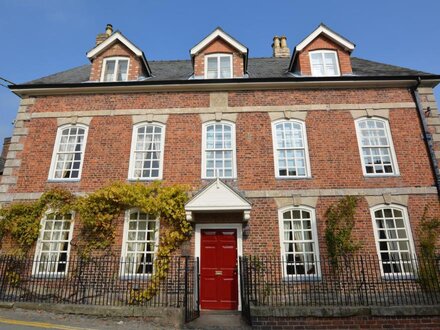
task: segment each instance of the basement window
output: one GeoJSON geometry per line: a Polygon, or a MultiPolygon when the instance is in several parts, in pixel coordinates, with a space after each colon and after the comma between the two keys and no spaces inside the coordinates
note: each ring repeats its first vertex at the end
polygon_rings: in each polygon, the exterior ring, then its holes
{"type": "Polygon", "coordinates": [[[336,51],[322,50],[317,51],[309,52],[311,66],[312,76],[339,76],[340,72],[338,62],[338,57],[336,51]]]}
{"type": "Polygon", "coordinates": [[[101,81],[106,82],[111,82],[128,81],[128,73],[129,59],[124,57],[112,57],[104,60],[102,76],[101,77],[101,81]]]}
{"type": "Polygon", "coordinates": [[[232,64],[232,55],[226,54],[214,54],[210,55],[205,55],[205,78],[210,79],[223,79],[232,78],[232,71],[233,73],[232,64]]]}

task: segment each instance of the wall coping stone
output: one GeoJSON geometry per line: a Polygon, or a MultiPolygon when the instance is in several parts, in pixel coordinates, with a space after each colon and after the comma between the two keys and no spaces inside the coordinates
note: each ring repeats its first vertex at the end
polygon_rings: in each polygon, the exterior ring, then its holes
{"type": "Polygon", "coordinates": [[[293,306],[257,306],[251,305],[251,316],[254,317],[340,317],[363,316],[440,316],[440,305],[436,305],[420,306],[416,305],[412,306],[396,306],[386,307],[382,306],[372,307],[359,306],[347,307],[315,307],[293,306]]]}

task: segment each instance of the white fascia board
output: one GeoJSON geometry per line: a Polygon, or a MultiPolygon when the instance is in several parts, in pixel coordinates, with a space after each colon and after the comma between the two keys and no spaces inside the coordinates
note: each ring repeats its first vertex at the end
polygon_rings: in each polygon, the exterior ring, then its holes
{"type": "Polygon", "coordinates": [[[217,29],[214,31],[195,46],[190,50],[190,54],[193,55],[197,54],[197,53],[205,47],[213,40],[218,37],[220,37],[242,53],[246,53],[247,55],[247,48],[233,39],[221,30],[217,29]]]}
{"type": "Polygon", "coordinates": [[[324,26],[321,25],[307,37],[299,44],[295,47],[297,51],[301,51],[317,37],[322,33],[333,40],[351,51],[355,49],[355,45],[346,39],[336,34],[335,33],[324,26]]]}
{"type": "Polygon", "coordinates": [[[188,211],[234,211],[234,210],[238,211],[251,210],[251,207],[249,206],[224,206],[220,207],[216,206],[212,206],[206,205],[208,206],[200,207],[202,206],[196,207],[185,207],[185,210],[188,211]]]}
{"type": "Polygon", "coordinates": [[[136,56],[143,57],[143,52],[138,48],[131,42],[121,34],[118,32],[116,32],[113,34],[108,38],[100,44],[91,50],[87,53],[87,57],[90,59],[94,57],[100,53],[113,43],[115,40],[119,40],[122,43],[133,52],[136,56]]]}

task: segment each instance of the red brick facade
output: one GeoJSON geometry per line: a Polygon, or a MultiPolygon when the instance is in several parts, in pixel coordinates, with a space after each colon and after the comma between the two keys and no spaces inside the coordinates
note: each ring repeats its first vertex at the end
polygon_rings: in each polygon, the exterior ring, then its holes
{"type": "MultiPolygon", "coordinates": [[[[363,175],[353,117],[348,110],[309,110],[305,119],[312,177],[305,179],[275,179],[271,121],[268,112],[239,112],[236,118],[237,167],[238,177],[235,184],[240,191],[270,191],[274,190],[291,191],[307,189],[385,188],[432,187],[434,180],[427,151],[421,136],[421,128],[416,110],[412,108],[391,108],[389,112],[389,123],[400,172],[399,176],[369,178],[363,175]]],[[[115,110],[115,116],[93,116],[89,128],[82,175],[80,182],[59,183],[47,182],[57,129],[57,118],[42,118],[30,120],[26,125],[29,130],[28,136],[20,141],[25,147],[17,156],[21,161],[21,166],[16,169],[17,184],[10,188],[9,193],[37,193],[58,186],[77,192],[91,192],[111,182],[127,181],[132,131],[132,115],[118,115],[118,110],[141,109],[199,108],[209,106],[209,92],[191,93],[152,93],[58,96],[39,97],[29,109],[29,113],[49,113],[58,112],[115,110]]],[[[205,183],[201,178],[201,155],[202,123],[199,114],[176,114],[167,115],[163,179],[168,184],[188,184],[196,191],[205,183]]],[[[390,89],[340,90],[241,91],[228,93],[229,108],[248,106],[319,104],[324,101],[331,104],[346,104],[409,102],[411,97],[406,89],[388,88],[390,89]]],[[[252,200],[250,235],[244,242],[244,252],[254,254],[269,252],[273,254],[279,253],[278,209],[273,198],[258,198],[252,200]]],[[[372,223],[367,203],[361,199],[354,236],[363,242],[364,252],[375,253],[372,223]]],[[[433,215],[440,208],[436,195],[414,195],[409,197],[408,206],[414,238],[417,242],[417,226],[425,205],[430,204],[433,215]]],[[[334,197],[320,197],[316,207],[320,249],[323,254],[326,248],[322,235],[325,227],[323,216],[329,205],[338,199],[334,197]]]]}

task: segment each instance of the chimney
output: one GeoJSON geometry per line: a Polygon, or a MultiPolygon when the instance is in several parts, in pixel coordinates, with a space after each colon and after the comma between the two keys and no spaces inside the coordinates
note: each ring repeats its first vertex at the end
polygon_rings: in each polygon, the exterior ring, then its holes
{"type": "Polygon", "coordinates": [[[101,33],[97,35],[96,40],[96,46],[100,44],[108,38],[113,32],[113,28],[111,24],[107,24],[106,26],[105,33],[101,33]]]}
{"type": "Polygon", "coordinates": [[[282,37],[275,36],[273,39],[274,41],[272,45],[273,49],[273,57],[282,58],[289,58],[290,56],[290,50],[287,46],[287,40],[286,36],[280,36],[282,37]]]}

